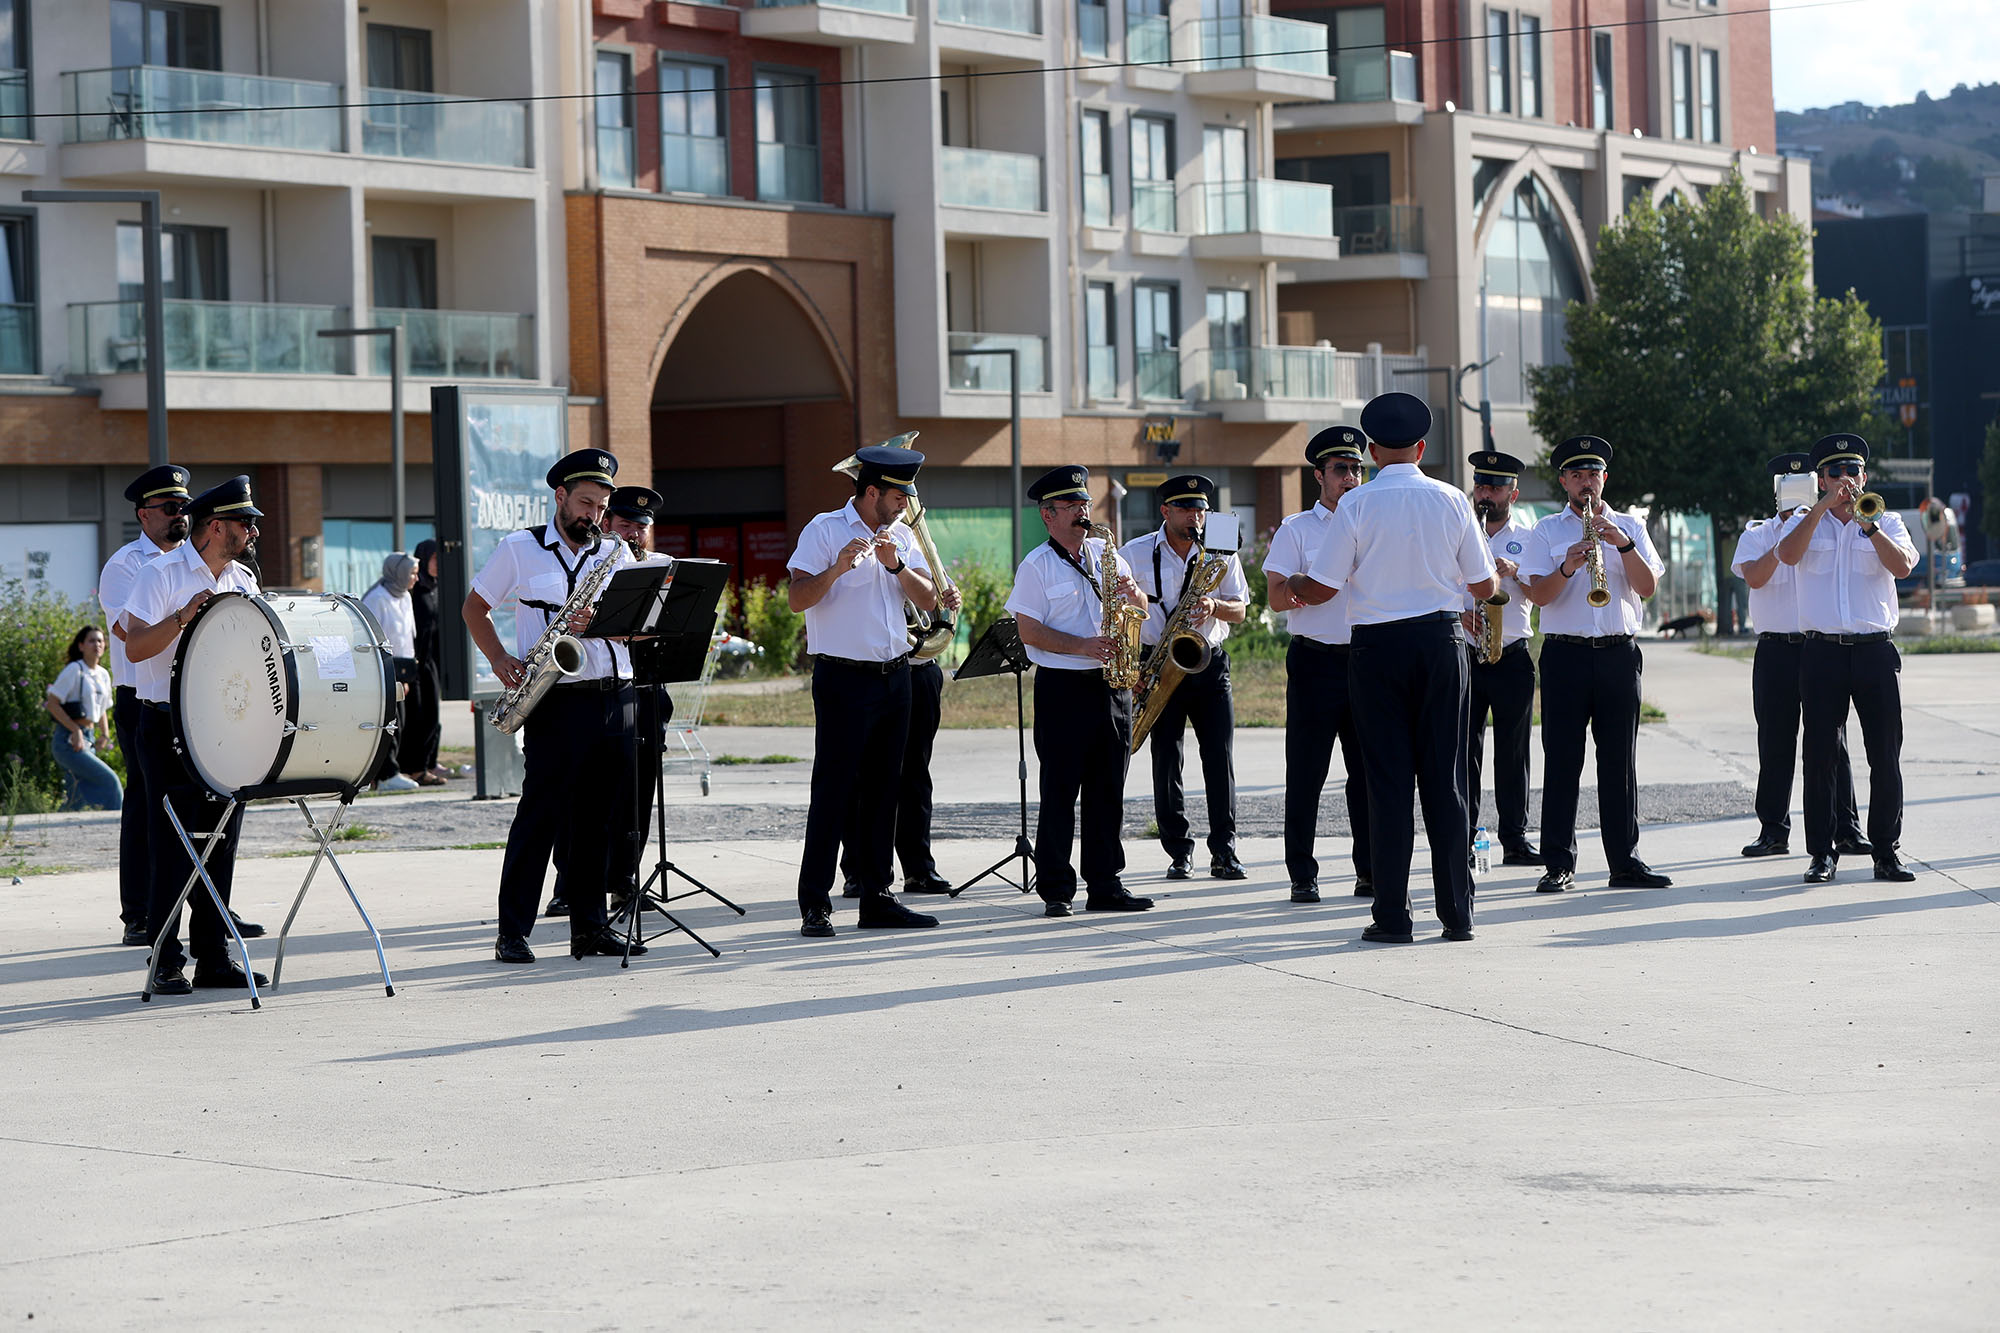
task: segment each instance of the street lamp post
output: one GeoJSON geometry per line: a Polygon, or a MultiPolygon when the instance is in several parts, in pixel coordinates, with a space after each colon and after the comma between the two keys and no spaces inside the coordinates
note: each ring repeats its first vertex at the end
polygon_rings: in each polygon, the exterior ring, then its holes
{"type": "Polygon", "coordinates": [[[385,336],[389,339],[390,378],[392,393],[392,431],[391,454],[392,488],[392,551],[405,552],[406,505],[404,412],[402,384],[402,327],[393,325],[367,328],[342,328],[319,330],[318,337],[358,339],[385,336]]]}

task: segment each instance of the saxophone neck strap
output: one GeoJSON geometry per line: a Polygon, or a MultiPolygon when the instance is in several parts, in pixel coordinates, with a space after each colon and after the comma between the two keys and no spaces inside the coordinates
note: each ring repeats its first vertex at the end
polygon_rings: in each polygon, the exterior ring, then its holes
{"type": "MultiPolygon", "coordinates": [[[[1182,583],[1173,608],[1168,613],[1169,620],[1180,611],[1182,603],[1186,600],[1193,571],[1204,554],[1204,548],[1197,542],[1192,544],[1182,572],[1182,583]]],[[[1156,598],[1160,603],[1165,604],[1162,550],[1168,545],[1163,535],[1155,544],[1153,550],[1153,571],[1155,575],[1156,598]]]]}
{"type": "Polygon", "coordinates": [[[1087,536],[1079,548],[1079,555],[1073,556],[1051,536],[1047,543],[1065,563],[1079,574],[1099,597],[1103,595],[1101,586],[1096,578],[1090,571],[1086,562],[1082,557],[1087,551],[1087,536]]]}

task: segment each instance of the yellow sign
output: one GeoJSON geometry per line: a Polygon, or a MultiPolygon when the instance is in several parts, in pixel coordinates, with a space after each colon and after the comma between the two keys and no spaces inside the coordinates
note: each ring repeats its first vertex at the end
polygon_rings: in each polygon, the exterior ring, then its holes
{"type": "Polygon", "coordinates": [[[1171,419],[1164,420],[1147,420],[1144,425],[1144,442],[1150,444],[1170,443],[1176,438],[1175,422],[1171,419]]]}
{"type": "Polygon", "coordinates": [[[1156,487],[1165,484],[1169,474],[1163,472],[1127,472],[1122,479],[1128,489],[1138,489],[1156,487]]]}

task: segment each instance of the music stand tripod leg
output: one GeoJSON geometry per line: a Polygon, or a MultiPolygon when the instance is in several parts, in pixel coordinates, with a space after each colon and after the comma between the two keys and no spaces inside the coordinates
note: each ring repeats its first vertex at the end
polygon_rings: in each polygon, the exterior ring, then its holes
{"type": "Polygon", "coordinates": [[[1028,835],[1027,808],[1027,768],[1025,756],[1025,707],[1023,682],[1025,671],[1025,667],[1014,672],[1017,689],[1017,763],[1019,828],[1014,849],[991,866],[951,889],[947,896],[954,899],[967,888],[990,876],[1019,889],[1025,895],[1033,892],[1033,847],[1028,835]],[[999,871],[1017,858],[1022,861],[1019,884],[999,871]]]}
{"type": "Polygon", "coordinates": [[[656,864],[641,891],[640,900],[666,903],[700,894],[707,894],[733,910],[740,916],[747,915],[747,910],[679,868],[675,862],[667,858],[667,831],[664,792],[664,752],[656,767],[655,803],[658,831],[658,850],[656,854],[656,864]],[[666,876],[669,872],[692,884],[694,888],[679,894],[668,893],[666,876]],[[657,895],[647,892],[656,880],[662,891],[657,895]]]}
{"type": "MultiPolygon", "coordinates": [[[[170,797],[162,796],[163,806],[174,831],[195,867],[194,877],[185,885],[169,920],[184,907],[193,887],[193,878],[199,878],[236,945],[243,967],[253,1010],[262,1006],[247,947],[230,913],[228,905],[222,898],[207,869],[208,856],[220,840],[226,838],[226,825],[240,803],[231,797],[204,842],[203,851],[197,853],[192,840],[172,806],[170,797]]],[[[158,959],[157,941],[142,1000],[150,1000],[152,982],[158,959]]]]}

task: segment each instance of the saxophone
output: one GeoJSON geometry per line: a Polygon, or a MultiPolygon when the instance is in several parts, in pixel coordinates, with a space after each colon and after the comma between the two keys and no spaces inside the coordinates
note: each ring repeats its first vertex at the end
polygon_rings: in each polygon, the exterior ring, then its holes
{"type": "Polygon", "coordinates": [[[1510,595],[1496,584],[1496,590],[1492,596],[1481,601],[1478,608],[1481,618],[1481,629],[1479,639],[1479,659],[1483,664],[1492,665],[1499,661],[1503,652],[1503,626],[1501,609],[1511,601],[1510,595]]]}
{"type": "Polygon", "coordinates": [[[1183,677],[1206,670],[1214,654],[1208,639],[1194,626],[1194,606],[1219,586],[1229,567],[1229,555],[1202,551],[1189,573],[1179,601],[1164,627],[1160,641],[1143,661],[1134,697],[1139,710],[1133,729],[1131,751],[1136,753],[1183,677]]]}
{"type": "Polygon", "coordinates": [[[1114,643],[1113,653],[1104,668],[1105,682],[1114,689],[1128,689],[1137,684],[1140,676],[1141,630],[1146,619],[1145,611],[1130,604],[1118,592],[1119,573],[1113,532],[1103,524],[1087,523],[1087,533],[1102,540],[1099,575],[1102,610],[1100,634],[1114,643]]]}
{"type": "Polygon", "coordinates": [[[565,629],[572,614],[593,604],[613,573],[624,564],[617,549],[586,572],[524,659],[524,675],[518,686],[503,693],[489,715],[494,728],[509,735],[519,731],[532,711],[552,686],[581,669],[585,659],[585,644],[565,629]]]}
{"type": "Polygon", "coordinates": [[[1610,598],[1606,578],[1601,540],[1597,534],[1595,525],[1602,513],[1602,501],[1592,502],[1587,496],[1584,509],[1584,526],[1587,545],[1585,559],[1585,565],[1589,578],[1588,604],[1595,609],[1609,605],[1610,598]]]}

